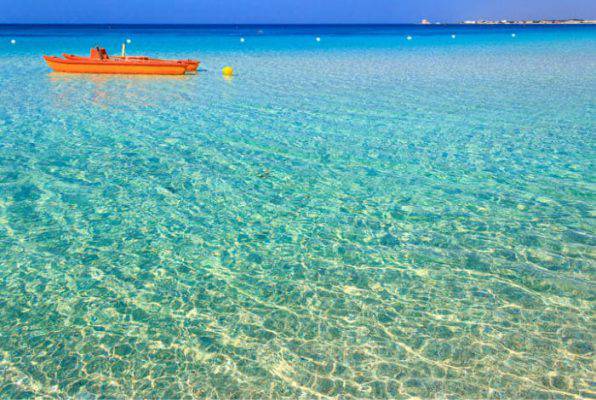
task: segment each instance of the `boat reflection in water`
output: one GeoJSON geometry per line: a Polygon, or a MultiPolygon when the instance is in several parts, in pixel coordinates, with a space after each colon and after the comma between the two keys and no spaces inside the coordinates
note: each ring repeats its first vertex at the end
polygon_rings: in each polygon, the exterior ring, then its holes
{"type": "Polygon", "coordinates": [[[179,100],[190,91],[197,90],[198,82],[187,75],[173,75],[169,76],[157,75],[79,74],[52,72],[47,75],[54,107],[64,110],[81,107],[83,104],[104,109],[135,109],[149,107],[158,107],[165,102],[179,100]],[[189,80],[195,82],[188,87],[189,80]],[[187,83],[181,85],[182,81],[187,83]]]}

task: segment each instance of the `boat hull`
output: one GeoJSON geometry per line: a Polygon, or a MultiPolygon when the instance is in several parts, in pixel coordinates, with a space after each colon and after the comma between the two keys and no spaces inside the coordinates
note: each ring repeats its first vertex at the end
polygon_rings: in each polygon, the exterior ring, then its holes
{"type": "Polygon", "coordinates": [[[195,72],[197,71],[199,66],[199,62],[190,60],[188,60],[187,63],[186,70],[189,72],[195,72]]]}
{"type": "MultiPolygon", "coordinates": [[[[125,57],[117,56],[110,59],[120,61],[124,60],[131,61],[158,62],[171,62],[173,61],[143,56],[129,56],[125,57]]],[[[200,64],[200,61],[188,59],[189,60],[175,60],[172,62],[177,62],[185,64],[187,72],[196,72],[200,64]]],[[[83,57],[64,53],[63,56],[65,59],[72,60],[90,60],[90,57],[83,57]]]]}
{"type": "MultiPolygon", "coordinates": [[[[189,60],[175,60],[178,62],[182,63],[186,65],[186,72],[197,72],[200,62],[195,60],[187,59],[189,60]]],[[[142,56],[127,56],[126,58],[118,57],[114,58],[120,60],[125,59],[132,60],[155,61],[169,61],[167,60],[159,59],[142,56]]],[[[65,56],[67,58],[73,56],[65,56]]]]}
{"type": "Polygon", "coordinates": [[[55,72],[83,74],[123,74],[146,75],[183,75],[187,70],[187,65],[182,63],[170,62],[161,62],[143,61],[133,62],[113,60],[108,61],[80,60],[75,60],[61,59],[57,57],[49,57],[45,56],[44,58],[48,66],[55,72]]]}
{"type": "MultiPolygon", "coordinates": [[[[196,72],[198,69],[200,63],[199,61],[191,60],[178,60],[176,61],[186,65],[186,71],[189,72],[196,72]]],[[[158,59],[142,56],[130,56],[125,59],[134,60],[151,61],[155,61],[160,62],[167,61],[169,60],[158,59]]],[[[115,59],[120,60],[124,59],[121,57],[115,57],[115,59]]]]}

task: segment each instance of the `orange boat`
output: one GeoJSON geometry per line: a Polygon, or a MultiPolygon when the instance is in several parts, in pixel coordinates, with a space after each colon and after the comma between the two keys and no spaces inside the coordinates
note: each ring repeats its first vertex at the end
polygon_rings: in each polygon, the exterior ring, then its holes
{"type": "Polygon", "coordinates": [[[76,73],[105,74],[136,74],[159,75],[182,75],[189,71],[196,71],[200,62],[192,60],[168,60],[154,59],[147,57],[120,57],[110,58],[104,48],[96,48],[91,50],[90,57],[82,57],[71,55],[64,55],[64,58],[49,56],[44,56],[45,61],[52,70],[57,72],[76,73]]]}
{"type": "MultiPolygon", "coordinates": [[[[145,56],[116,56],[111,58],[116,60],[137,61],[171,61],[156,58],[152,58],[145,56]]],[[[186,72],[197,72],[200,62],[196,60],[186,59],[188,60],[174,60],[180,62],[186,64],[186,72]]],[[[62,54],[65,59],[80,60],[87,60],[91,57],[83,57],[64,53],[62,54]]]]}

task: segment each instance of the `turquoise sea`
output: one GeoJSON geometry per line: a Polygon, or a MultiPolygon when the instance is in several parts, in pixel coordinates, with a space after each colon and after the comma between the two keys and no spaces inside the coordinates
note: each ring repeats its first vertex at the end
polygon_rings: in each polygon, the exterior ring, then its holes
{"type": "Polygon", "coordinates": [[[161,26],[0,26],[0,398],[332,398],[575,399],[596,397],[594,364],[596,271],[596,27],[334,26],[161,26]],[[113,53],[129,38],[128,53],[174,58],[199,58],[203,63],[198,75],[179,77],[80,76],[49,73],[42,54],[85,53],[98,43],[113,53]],[[226,65],[235,67],[236,77],[224,80],[219,71],[226,65]]]}

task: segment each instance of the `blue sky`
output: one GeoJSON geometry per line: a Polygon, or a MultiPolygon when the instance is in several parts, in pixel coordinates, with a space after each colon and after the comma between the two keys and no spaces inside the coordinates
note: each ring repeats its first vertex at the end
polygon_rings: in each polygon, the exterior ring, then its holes
{"type": "Polygon", "coordinates": [[[433,21],[456,22],[468,19],[570,18],[596,18],[596,0],[224,0],[11,0],[0,0],[0,23],[239,23],[394,23],[417,22],[424,17],[433,21]]]}

